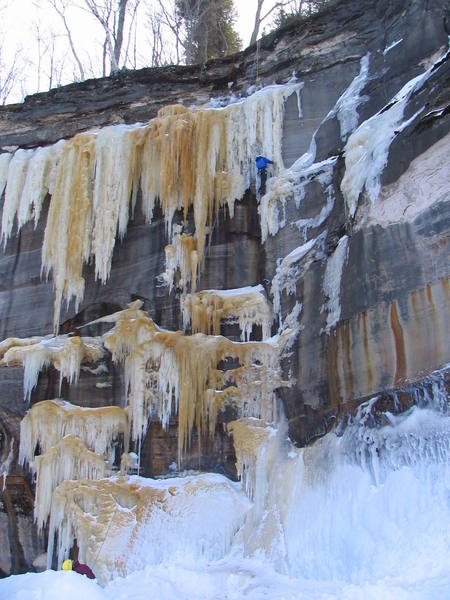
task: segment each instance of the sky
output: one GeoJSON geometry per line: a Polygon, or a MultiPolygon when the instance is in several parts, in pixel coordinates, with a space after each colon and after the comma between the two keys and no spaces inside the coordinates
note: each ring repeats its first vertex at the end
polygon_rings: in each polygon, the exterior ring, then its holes
{"type": "MultiPolygon", "coordinates": [[[[8,97],[7,103],[20,101],[24,95],[47,90],[59,83],[64,84],[74,80],[74,73],[78,74],[71,54],[68,47],[61,20],[49,5],[47,0],[0,0],[0,7],[6,6],[0,14],[0,61],[10,66],[16,53],[27,62],[20,66],[20,79],[8,97]],[[54,46],[53,59],[60,74],[50,80],[49,71],[50,50],[44,50],[50,43],[52,31],[57,33],[57,37],[51,42],[54,46]],[[40,46],[36,39],[41,37],[40,46]]],[[[68,19],[74,40],[74,44],[87,71],[86,78],[101,75],[101,44],[104,36],[100,26],[93,17],[78,9],[68,12],[68,19]]],[[[253,29],[257,0],[235,0],[237,15],[236,28],[243,42],[244,49],[248,44],[253,29]]],[[[139,21],[142,26],[137,28],[138,48],[147,48],[148,30],[144,26],[145,20],[143,12],[139,21]]],[[[145,54],[137,57],[137,67],[149,66],[145,54]]],[[[265,0],[264,8],[265,12],[275,4],[277,0],[265,0]]],[[[75,4],[81,5],[84,0],[73,0],[75,4]]]]}

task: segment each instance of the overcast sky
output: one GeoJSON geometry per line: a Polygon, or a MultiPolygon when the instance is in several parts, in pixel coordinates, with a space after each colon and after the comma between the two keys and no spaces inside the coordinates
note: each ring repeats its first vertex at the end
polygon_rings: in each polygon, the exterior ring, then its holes
{"type": "MultiPolygon", "coordinates": [[[[28,60],[27,66],[21,70],[23,82],[8,98],[8,102],[20,101],[22,93],[28,94],[38,91],[38,84],[41,92],[49,88],[48,68],[45,63],[48,58],[42,58],[39,79],[38,74],[39,68],[38,61],[39,53],[37,47],[37,26],[43,39],[41,47],[49,40],[51,31],[58,31],[59,35],[55,41],[55,58],[60,61],[64,60],[62,84],[73,80],[73,57],[67,50],[67,39],[64,33],[60,19],[48,5],[47,0],[0,0],[0,4],[7,2],[7,7],[1,15],[0,30],[2,34],[2,58],[5,63],[10,62],[15,52],[20,49],[20,55],[28,60]]],[[[83,62],[89,62],[88,55],[96,56],[99,61],[101,54],[100,47],[104,37],[100,26],[95,19],[78,9],[68,13],[68,19],[73,35],[75,46],[83,62]],[[97,53],[91,50],[97,45],[97,53]]],[[[257,0],[234,0],[238,16],[236,28],[243,42],[244,48],[248,45],[253,27],[257,0]]],[[[137,36],[142,38],[137,45],[144,48],[144,39],[149,33],[141,26],[137,36]]],[[[266,12],[277,0],[265,0],[264,8],[266,12]]],[[[98,62],[92,70],[98,77],[100,68],[98,62]]],[[[139,66],[145,66],[146,57],[142,54],[139,66]]],[[[144,14],[141,14],[140,23],[145,24],[144,14]]],[[[78,0],[78,4],[82,4],[82,0],[78,0]]]]}

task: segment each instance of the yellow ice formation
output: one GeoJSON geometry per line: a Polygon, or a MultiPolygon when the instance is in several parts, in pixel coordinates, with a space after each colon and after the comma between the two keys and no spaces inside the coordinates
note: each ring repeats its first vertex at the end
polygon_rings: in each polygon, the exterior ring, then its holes
{"type": "Polygon", "coordinates": [[[261,485],[266,481],[268,452],[269,442],[275,442],[276,430],[270,426],[263,420],[252,418],[242,418],[228,424],[228,430],[232,433],[237,460],[236,464],[238,475],[242,482],[245,490],[250,499],[254,500],[257,495],[259,499],[265,495],[261,493],[261,485]]]}
{"type": "Polygon", "coordinates": [[[154,416],[167,428],[171,414],[178,411],[179,431],[179,456],[189,446],[194,425],[200,437],[204,433],[214,434],[218,412],[228,402],[237,404],[245,416],[262,416],[269,421],[275,418],[276,404],[274,390],[287,383],[282,381],[280,370],[280,355],[289,336],[289,330],[282,336],[262,342],[233,342],[223,336],[210,336],[200,333],[189,336],[180,331],[172,332],[158,327],[140,307],[141,303],[137,300],[127,309],[106,318],[107,322],[115,320],[116,326],[104,336],[105,346],[112,354],[114,360],[125,360],[125,375],[133,439],[139,439],[145,434],[150,416],[154,416]]]}
{"type": "Polygon", "coordinates": [[[50,569],[56,533],[58,566],[67,555],[75,539],[78,543],[80,560],[92,566],[99,582],[103,585],[114,577],[127,575],[145,564],[157,564],[169,559],[218,560],[229,550],[233,536],[242,524],[248,505],[231,483],[221,476],[205,475],[174,480],[157,480],[138,478],[118,477],[96,481],[66,481],[57,487],[53,495],[49,530],[48,565],[50,569]],[[217,521],[218,509],[222,511],[219,525],[217,521]],[[200,515],[197,509],[199,504],[205,508],[200,515]]]}
{"type": "Polygon", "coordinates": [[[180,289],[184,295],[188,289],[195,292],[199,271],[197,241],[193,236],[181,233],[181,226],[175,226],[172,244],[167,245],[165,249],[166,261],[166,269],[162,276],[163,279],[169,287],[169,294],[175,286],[180,289]],[[177,274],[181,275],[177,279],[177,274]]]}
{"type": "Polygon", "coordinates": [[[21,464],[33,462],[36,448],[40,449],[41,454],[45,454],[63,438],[69,435],[74,435],[81,439],[89,450],[105,458],[111,463],[113,459],[114,443],[118,438],[119,434],[123,434],[125,451],[128,450],[129,437],[128,433],[129,429],[127,414],[122,408],[114,406],[95,408],[86,408],[73,405],[68,402],[58,399],[47,400],[34,404],[22,420],[20,428],[20,437],[19,460],[21,464]]]}
{"type": "Polygon", "coordinates": [[[36,456],[30,464],[31,470],[36,476],[36,485],[34,511],[35,519],[39,533],[45,525],[50,513],[52,495],[55,489],[62,481],[82,479],[102,479],[106,473],[106,464],[103,457],[88,450],[81,439],[73,435],[67,435],[42,455],[36,456]]]}
{"type": "Polygon", "coordinates": [[[29,400],[33,389],[37,383],[40,371],[50,365],[54,366],[60,373],[60,388],[64,377],[70,383],[78,381],[81,363],[95,362],[102,358],[104,351],[100,339],[89,337],[82,338],[77,336],[62,335],[57,337],[49,336],[41,337],[37,336],[23,339],[17,338],[9,338],[0,343],[0,363],[9,366],[24,365],[24,397],[29,400]]]}
{"type": "MultiPolygon", "coordinates": [[[[3,187],[7,170],[1,234],[4,244],[11,235],[15,217],[18,229],[32,218],[37,223],[44,198],[50,193],[51,199],[42,254],[42,272],[48,276],[52,271],[55,289],[54,330],[58,330],[62,301],[80,303],[84,294],[83,266],[92,256],[95,260],[95,276],[105,283],[109,275],[116,236],[124,237],[130,212],[134,208],[139,188],[142,193],[142,207],[148,221],[152,220],[155,203],[159,201],[165,220],[170,244],[172,244],[172,222],[176,212],[182,209],[185,222],[188,210],[192,205],[195,231],[189,250],[189,260],[178,259],[177,266],[182,267],[181,280],[195,282],[198,266],[202,263],[206,239],[220,206],[226,205],[232,217],[236,199],[241,199],[256,176],[254,158],[256,154],[263,152],[275,160],[275,175],[283,166],[281,148],[284,105],[286,98],[293,93],[299,94],[301,83],[282,86],[271,86],[242,101],[220,109],[206,108],[189,109],[179,105],[165,107],[145,126],[111,126],[98,131],[78,134],[72,139],[49,147],[32,150],[19,150],[12,156],[3,153],[0,160],[0,187],[3,187]],[[183,269],[187,266],[191,273],[186,275],[183,269]]],[[[174,258],[169,248],[169,261],[174,258]]]]}
{"type": "Polygon", "coordinates": [[[254,326],[261,326],[263,339],[269,338],[271,325],[273,318],[272,312],[265,295],[263,285],[258,286],[226,290],[206,290],[188,295],[182,300],[183,321],[185,329],[190,326],[193,333],[201,333],[215,335],[219,335],[221,322],[238,323],[241,330],[241,341],[249,341],[254,326]]]}

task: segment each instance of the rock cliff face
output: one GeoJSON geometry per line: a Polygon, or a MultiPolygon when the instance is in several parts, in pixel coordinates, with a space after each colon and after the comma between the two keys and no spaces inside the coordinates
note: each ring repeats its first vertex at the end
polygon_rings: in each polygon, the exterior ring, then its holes
{"type": "MultiPolygon", "coordinates": [[[[364,399],[379,394],[386,399],[393,390],[403,390],[403,408],[414,402],[414,386],[449,363],[448,305],[450,186],[448,163],[450,143],[448,40],[443,21],[447,4],[443,1],[397,0],[339,2],[322,14],[266,37],[257,46],[223,60],[210,62],[205,68],[176,67],[120,73],[117,77],[76,84],[27,98],[24,104],[0,107],[0,146],[3,153],[45,146],[92,128],[149,121],[167,104],[199,104],[228,94],[228,82],[233,81],[233,94],[245,96],[249,87],[285,83],[295,75],[300,92],[291,94],[285,102],[281,146],[284,165],[268,181],[266,194],[256,200],[255,179],[235,205],[233,218],[223,206],[212,226],[197,289],[224,290],[262,284],[276,311],[273,334],[289,314],[302,326],[289,357],[283,359],[283,372],[292,384],[279,390],[292,441],[303,446],[327,431],[336,419],[355,409],[364,399]]],[[[156,324],[173,331],[183,327],[179,293],[162,284],[159,275],[165,271],[166,225],[162,214],[155,213],[150,224],[138,204],[122,241],[116,240],[110,277],[105,284],[95,280],[94,265],[84,267],[85,291],[79,309],[62,307],[60,332],[97,336],[105,325],[80,326],[125,308],[128,303],[138,299],[156,324]]],[[[53,281],[41,279],[41,251],[51,198],[47,195],[36,227],[29,221],[8,241],[0,258],[0,325],[2,338],[50,335],[54,318],[53,281]]],[[[78,383],[70,386],[64,381],[59,394],[59,375],[52,367],[41,374],[30,402],[59,397],[82,406],[122,405],[125,392],[123,370],[108,357],[104,374],[82,369],[78,383]]],[[[0,524],[11,542],[11,554],[1,556],[0,570],[8,574],[28,567],[39,551],[38,541],[30,536],[30,502],[12,503],[13,485],[29,487],[13,461],[11,480],[4,496],[0,524]]],[[[19,422],[29,407],[23,399],[22,367],[0,368],[0,463],[7,461],[12,440],[18,441],[19,422]]],[[[233,439],[223,433],[223,424],[233,417],[232,408],[221,413],[215,436],[204,443],[200,454],[194,437],[183,466],[223,471],[235,476],[233,439]]],[[[173,416],[167,432],[153,422],[142,443],[141,462],[144,475],[163,475],[177,458],[177,419],[173,416]]],[[[222,333],[232,339],[240,339],[235,325],[222,325],[222,333]]]]}

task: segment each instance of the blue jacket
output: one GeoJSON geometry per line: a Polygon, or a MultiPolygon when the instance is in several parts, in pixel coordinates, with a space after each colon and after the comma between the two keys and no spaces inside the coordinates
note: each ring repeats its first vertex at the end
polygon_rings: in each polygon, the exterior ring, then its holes
{"type": "Polygon", "coordinates": [[[273,161],[263,156],[257,156],[255,160],[256,160],[256,165],[258,169],[263,169],[267,168],[268,164],[274,164],[273,161]]]}

